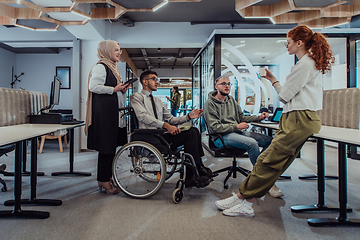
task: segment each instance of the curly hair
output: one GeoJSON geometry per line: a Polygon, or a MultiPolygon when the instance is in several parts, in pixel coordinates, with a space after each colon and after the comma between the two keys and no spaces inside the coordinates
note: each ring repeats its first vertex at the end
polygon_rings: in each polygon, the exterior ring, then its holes
{"type": "Polygon", "coordinates": [[[320,71],[323,75],[324,74],[331,69],[331,64],[334,63],[335,58],[334,57],[325,36],[322,34],[317,32],[313,33],[313,31],[308,27],[304,25],[299,25],[291,30],[287,33],[287,37],[291,38],[292,40],[296,42],[300,40],[304,42],[305,48],[309,53],[309,55],[315,62],[316,69],[320,71]]]}

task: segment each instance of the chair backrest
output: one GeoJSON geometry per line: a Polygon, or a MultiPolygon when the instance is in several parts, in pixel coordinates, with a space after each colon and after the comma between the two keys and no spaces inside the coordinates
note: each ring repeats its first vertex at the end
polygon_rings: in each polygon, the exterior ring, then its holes
{"type": "Polygon", "coordinates": [[[119,108],[120,114],[123,117],[128,115],[129,117],[130,131],[132,132],[135,130],[133,129],[138,129],[139,127],[138,119],[137,118],[134,109],[132,107],[128,106],[128,107],[119,108]]]}
{"type": "Polygon", "coordinates": [[[8,153],[14,150],[15,148],[15,144],[7,144],[9,145],[1,146],[0,149],[0,157],[3,155],[8,153]]]}

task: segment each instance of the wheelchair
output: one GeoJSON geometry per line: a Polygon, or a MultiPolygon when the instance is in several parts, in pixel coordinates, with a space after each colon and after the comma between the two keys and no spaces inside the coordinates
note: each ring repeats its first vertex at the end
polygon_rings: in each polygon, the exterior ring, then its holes
{"type": "Polygon", "coordinates": [[[130,123],[131,135],[130,140],[136,134],[150,134],[159,139],[164,146],[165,151],[161,151],[150,143],[143,141],[131,141],[120,148],[116,153],[113,161],[112,170],[113,180],[116,185],[127,195],[134,198],[138,198],[142,199],[151,197],[159,191],[167,180],[176,172],[180,172],[180,178],[177,182],[174,190],[172,196],[174,203],[179,203],[182,199],[184,195],[183,191],[185,182],[184,179],[184,166],[188,166],[194,171],[197,180],[199,178],[199,174],[195,166],[195,161],[191,155],[183,152],[181,148],[173,150],[170,145],[162,136],[166,131],[162,129],[138,129],[138,122],[134,111],[131,107],[119,108],[119,111],[123,112],[122,116],[127,115],[130,123]]]}

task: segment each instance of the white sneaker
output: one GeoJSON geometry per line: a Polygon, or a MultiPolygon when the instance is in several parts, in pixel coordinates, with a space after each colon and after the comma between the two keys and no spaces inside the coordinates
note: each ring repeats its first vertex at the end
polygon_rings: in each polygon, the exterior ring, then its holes
{"type": "Polygon", "coordinates": [[[225,199],[216,201],[215,204],[218,208],[218,209],[223,210],[228,209],[234,206],[243,202],[245,200],[243,199],[239,199],[237,195],[233,192],[233,196],[225,199]]]}
{"type": "Polygon", "coordinates": [[[284,195],[280,189],[274,184],[273,185],[269,191],[268,190],[269,195],[275,198],[280,198],[284,196],[284,195]]]}
{"type": "Polygon", "coordinates": [[[245,200],[241,203],[236,205],[230,208],[223,211],[223,214],[227,216],[237,217],[238,216],[250,217],[254,217],[254,211],[252,207],[252,203],[249,202],[245,200]]]}

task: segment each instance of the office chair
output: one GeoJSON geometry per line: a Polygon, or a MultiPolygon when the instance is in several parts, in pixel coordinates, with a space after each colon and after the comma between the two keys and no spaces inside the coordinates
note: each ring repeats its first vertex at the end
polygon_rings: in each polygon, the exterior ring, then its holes
{"type": "MultiPolygon", "coordinates": [[[[227,182],[231,175],[235,178],[237,177],[237,172],[239,172],[246,177],[248,176],[248,175],[251,171],[241,167],[237,165],[236,157],[242,157],[246,152],[246,150],[230,146],[226,146],[223,139],[221,134],[217,133],[209,133],[208,136],[208,143],[209,147],[215,154],[215,156],[222,156],[231,157],[233,158],[232,163],[232,165],[218,170],[213,172],[213,174],[216,174],[227,171],[229,172],[224,180],[224,188],[227,189],[229,188],[227,182]],[[212,140],[212,136],[216,136],[220,138],[222,143],[223,147],[216,147],[213,141],[212,140]]],[[[205,119],[204,117],[205,126],[206,124],[207,129],[209,129],[205,119]]]]}
{"type": "MultiPolygon", "coordinates": [[[[7,154],[15,149],[15,144],[8,144],[10,145],[1,146],[0,149],[0,157],[7,154]]],[[[7,191],[7,187],[5,181],[1,178],[0,177],[0,182],[3,186],[3,188],[1,188],[2,193],[3,192],[7,191]]],[[[4,170],[6,169],[6,165],[5,164],[1,164],[0,167],[0,174],[3,174],[8,173],[4,170]]]]}
{"type": "Polygon", "coordinates": [[[251,171],[241,167],[237,165],[237,163],[236,158],[239,157],[243,156],[246,151],[245,149],[242,149],[230,146],[225,146],[222,136],[220,134],[209,134],[209,148],[217,154],[224,156],[228,156],[233,158],[232,163],[232,165],[215,171],[214,170],[213,174],[216,174],[227,171],[229,172],[224,180],[224,188],[227,189],[229,188],[227,181],[230,177],[232,175],[234,179],[235,178],[237,177],[236,172],[239,172],[246,177],[248,176],[248,175],[251,171]],[[216,147],[211,139],[211,136],[215,136],[215,135],[219,136],[223,144],[223,147],[216,147]]]}

